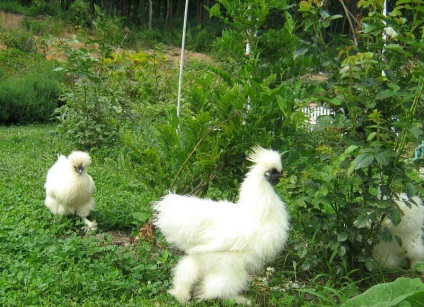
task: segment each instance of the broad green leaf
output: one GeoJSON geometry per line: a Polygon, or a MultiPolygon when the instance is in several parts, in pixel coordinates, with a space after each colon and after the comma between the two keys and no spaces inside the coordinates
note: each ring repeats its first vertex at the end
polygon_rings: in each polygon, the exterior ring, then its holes
{"type": "Polygon", "coordinates": [[[340,245],[339,252],[339,256],[341,257],[345,256],[346,252],[346,248],[342,245],[341,247],[340,245]]]}
{"type": "Polygon", "coordinates": [[[214,17],[220,17],[218,18],[222,17],[221,14],[221,10],[220,5],[221,4],[217,3],[211,7],[209,11],[210,13],[210,17],[216,16],[214,17]]]}
{"type": "Polygon", "coordinates": [[[352,145],[347,148],[346,149],[344,153],[347,154],[349,154],[356,150],[358,147],[357,145],[352,145]]]}
{"type": "Polygon", "coordinates": [[[419,139],[419,137],[423,135],[423,131],[418,127],[412,127],[408,130],[409,132],[415,139],[419,139]]]}
{"type": "Polygon", "coordinates": [[[357,228],[363,228],[368,226],[369,224],[369,219],[367,214],[365,213],[363,213],[358,216],[358,218],[354,221],[353,225],[357,228]]]}
{"type": "Polygon", "coordinates": [[[327,195],[329,191],[327,187],[328,186],[322,185],[318,191],[317,190],[316,195],[325,196],[327,195]]]}
{"type": "Polygon", "coordinates": [[[333,126],[341,129],[346,125],[346,116],[343,114],[339,113],[334,116],[333,126]]]}
{"type": "Polygon", "coordinates": [[[329,115],[319,115],[316,120],[317,122],[314,128],[314,129],[318,130],[323,129],[332,125],[333,119],[333,117],[329,115]]]}
{"type": "Polygon", "coordinates": [[[296,50],[295,50],[293,54],[293,58],[296,59],[297,57],[305,55],[308,51],[308,48],[301,48],[296,50]]]}
{"type": "Polygon", "coordinates": [[[402,218],[401,212],[398,210],[391,210],[388,216],[394,225],[398,225],[401,222],[402,218]]]}
{"type": "Polygon", "coordinates": [[[388,89],[378,93],[375,97],[375,99],[380,100],[386,99],[394,96],[397,95],[397,92],[391,89],[388,89]]]}
{"type": "Polygon", "coordinates": [[[132,214],[133,218],[139,221],[142,221],[143,222],[149,219],[150,215],[148,213],[142,212],[133,212],[132,214]]]}
{"type": "Polygon", "coordinates": [[[369,166],[373,163],[374,159],[374,158],[373,154],[369,153],[363,153],[359,155],[350,163],[353,165],[355,171],[356,170],[361,169],[369,166]]]}
{"type": "Polygon", "coordinates": [[[375,156],[375,158],[380,165],[385,166],[389,164],[390,160],[390,155],[386,152],[380,152],[379,154],[375,156]]]}
{"type": "Polygon", "coordinates": [[[342,104],[342,100],[338,98],[334,98],[330,100],[330,103],[335,106],[340,106],[342,104]]]}
{"type": "Polygon", "coordinates": [[[407,306],[423,306],[421,302],[424,302],[424,283],[418,278],[413,279],[402,277],[392,282],[379,284],[372,287],[363,293],[347,301],[341,306],[350,307],[362,306],[375,307],[407,306]],[[401,305],[401,303],[407,303],[407,305],[401,305]]]}
{"type": "Polygon", "coordinates": [[[404,49],[398,44],[387,44],[385,47],[385,49],[398,52],[403,53],[405,53],[404,49]]]}
{"type": "Polygon", "coordinates": [[[407,193],[406,191],[408,197],[411,198],[416,195],[417,190],[415,185],[411,182],[408,182],[406,185],[407,191],[407,193]]]}
{"type": "Polygon", "coordinates": [[[394,83],[387,83],[387,86],[393,90],[397,92],[398,90],[399,92],[400,86],[394,83]]]}
{"type": "Polygon", "coordinates": [[[336,19],[342,18],[343,16],[339,14],[336,14],[331,16],[327,19],[330,21],[336,19]]]}
{"type": "Polygon", "coordinates": [[[343,233],[339,233],[337,237],[337,241],[339,242],[343,242],[347,240],[348,236],[349,235],[345,232],[341,232],[343,233]]]}
{"type": "Polygon", "coordinates": [[[368,140],[369,142],[373,140],[377,134],[376,132],[373,132],[369,134],[367,138],[367,142],[368,140]]]}

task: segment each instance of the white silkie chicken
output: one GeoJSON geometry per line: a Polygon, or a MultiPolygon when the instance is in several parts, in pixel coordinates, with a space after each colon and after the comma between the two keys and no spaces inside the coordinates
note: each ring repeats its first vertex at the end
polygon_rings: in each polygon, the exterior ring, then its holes
{"type": "Polygon", "coordinates": [[[48,170],[45,186],[46,193],[45,204],[53,214],[66,215],[78,215],[84,222],[91,231],[97,229],[97,223],[94,221],[89,221],[87,218],[91,211],[94,209],[95,203],[93,196],[96,190],[94,182],[91,176],[87,174],[87,169],[91,162],[91,158],[86,152],[78,151],[73,151],[67,158],[63,155],[59,155],[57,162],[48,170]]]}
{"type": "Polygon", "coordinates": [[[161,231],[169,243],[175,245],[186,253],[178,263],[174,271],[173,288],[169,291],[179,302],[184,303],[191,299],[192,290],[197,301],[219,298],[224,299],[232,299],[241,304],[250,305],[250,301],[239,294],[247,287],[249,280],[249,274],[256,272],[262,268],[264,264],[278,256],[284,247],[289,233],[289,217],[284,203],[274,191],[273,186],[277,184],[282,174],[282,165],[280,155],[276,151],[255,147],[248,159],[253,163],[240,188],[239,198],[237,203],[226,201],[215,201],[189,196],[169,194],[153,206],[156,213],[155,224],[161,231]]]}
{"type": "Polygon", "coordinates": [[[407,204],[408,198],[406,194],[401,194],[396,202],[403,214],[401,221],[398,225],[394,225],[390,219],[386,218],[383,222],[382,226],[388,228],[392,234],[400,237],[402,245],[400,247],[396,240],[389,242],[379,242],[373,249],[373,256],[376,261],[382,265],[388,267],[399,267],[406,258],[409,262],[409,267],[413,269],[417,262],[424,260],[424,233],[423,229],[424,225],[424,208],[422,200],[418,197],[413,197],[409,202],[410,208],[407,204]]]}

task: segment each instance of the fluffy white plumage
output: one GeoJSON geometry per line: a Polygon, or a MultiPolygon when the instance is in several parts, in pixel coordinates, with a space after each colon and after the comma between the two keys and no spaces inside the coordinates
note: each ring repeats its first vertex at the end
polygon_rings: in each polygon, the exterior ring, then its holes
{"type": "Polygon", "coordinates": [[[67,158],[63,155],[59,155],[58,159],[54,165],[48,170],[45,186],[46,193],[45,204],[53,214],[66,215],[71,215],[76,214],[82,219],[89,229],[95,230],[98,224],[94,221],[90,221],[86,218],[94,208],[95,204],[93,196],[96,190],[95,184],[91,176],[87,174],[87,169],[91,162],[91,158],[86,152],[78,151],[73,151],[67,158]]]}
{"type": "Polygon", "coordinates": [[[180,302],[186,302],[190,299],[193,289],[195,298],[199,300],[205,300],[217,298],[235,299],[237,303],[249,305],[250,301],[239,294],[247,287],[249,280],[249,274],[257,271],[262,268],[265,263],[275,258],[283,249],[287,239],[289,230],[289,217],[284,203],[275,192],[272,186],[278,183],[282,170],[281,158],[278,152],[256,147],[247,159],[254,163],[247,174],[240,188],[239,198],[237,203],[226,201],[215,201],[189,196],[169,194],[153,206],[156,213],[155,225],[161,230],[168,242],[178,247],[186,253],[179,262],[174,270],[173,288],[169,292],[180,302]]]}
{"type": "Polygon", "coordinates": [[[412,269],[418,261],[424,260],[424,245],[423,241],[424,237],[424,233],[423,229],[424,225],[424,208],[422,200],[418,197],[413,197],[409,204],[410,208],[405,202],[409,200],[406,194],[401,194],[398,200],[395,201],[403,213],[402,220],[398,225],[394,225],[391,220],[386,218],[383,222],[383,227],[387,227],[393,235],[400,236],[402,244],[400,247],[395,239],[390,242],[380,242],[373,248],[373,256],[376,261],[387,267],[399,267],[402,262],[407,258],[412,269]]]}

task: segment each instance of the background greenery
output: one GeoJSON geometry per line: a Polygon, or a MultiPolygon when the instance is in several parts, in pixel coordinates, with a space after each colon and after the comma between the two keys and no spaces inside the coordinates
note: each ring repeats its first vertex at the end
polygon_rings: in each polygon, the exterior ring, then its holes
{"type": "MultiPolygon", "coordinates": [[[[348,299],[377,284],[394,280],[400,276],[417,277],[416,272],[402,269],[386,270],[376,265],[369,254],[378,240],[393,240],[393,236],[380,228],[383,217],[399,222],[401,213],[393,200],[399,192],[422,195],[422,179],[417,172],[423,160],[412,160],[416,146],[422,142],[423,86],[422,39],[423,1],[389,1],[390,15],[382,16],[382,1],[352,1],[354,8],[340,1],[338,6],[328,1],[214,1],[202,13],[209,17],[198,20],[192,13],[187,40],[188,48],[208,52],[209,56],[185,62],[181,116],[175,115],[179,55],[163,43],[180,44],[180,20],[157,14],[155,21],[163,21],[150,29],[125,15],[112,10],[102,1],[98,7],[79,1],[3,1],[0,8],[25,14],[21,28],[1,30],[0,122],[8,126],[1,127],[1,171],[4,197],[0,200],[4,214],[1,225],[3,270],[0,281],[4,305],[93,305],[112,304],[135,305],[176,304],[166,295],[171,269],[179,254],[164,244],[160,234],[148,235],[151,204],[169,190],[234,201],[246,170],[245,153],[256,143],[282,152],[286,176],[276,188],[288,205],[292,219],[291,236],[285,252],[253,280],[248,294],[259,306],[355,304],[348,299]],[[42,205],[45,172],[54,162],[56,152],[66,153],[76,148],[90,151],[94,162],[90,172],[98,185],[96,219],[100,226],[97,234],[83,234],[78,219],[53,218],[42,205]],[[319,117],[316,126],[310,127],[302,109],[312,103],[334,109],[334,115],[319,117]],[[384,41],[382,34],[389,27],[397,33],[384,41]],[[251,42],[251,55],[245,55],[246,39],[251,42]],[[44,123],[40,126],[10,126],[29,123],[44,123]],[[142,228],[142,240],[132,242],[142,228]]],[[[406,300],[422,295],[418,287],[414,293],[398,294],[406,300]]],[[[411,279],[403,279],[398,282],[406,287],[411,279]]],[[[370,289],[371,294],[379,293],[379,287],[370,289]]],[[[399,288],[396,283],[383,286],[399,288]]],[[[116,1],[117,7],[126,1],[116,1]]]]}

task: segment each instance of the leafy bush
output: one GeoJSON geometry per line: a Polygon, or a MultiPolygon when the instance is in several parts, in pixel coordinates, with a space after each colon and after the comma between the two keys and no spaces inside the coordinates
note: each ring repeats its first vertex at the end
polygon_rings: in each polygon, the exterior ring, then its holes
{"type": "MultiPolygon", "coordinates": [[[[0,122],[8,124],[15,123],[23,124],[37,122],[46,122],[50,120],[53,112],[57,106],[59,97],[62,91],[60,81],[64,76],[60,73],[54,73],[53,70],[55,63],[46,61],[36,57],[41,62],[30,64],[35,66],[29,70],[28,75],[13,75],[7,76],[2,80],[0,80],[0,122]],[[39,69],[35,74],[32,69],[39,69]]],[[[26,68],[21,68],[23,74],[26,68]]]]}
{"type": "Polygon", "coordinates": [[[89,2],[85,0],[75,0],[70,6],[68,10],[68,17],[73,25],[76,26],[85,28],[86,27],[91,25],[92,16],[90,12],[89,2]]]}
{"type": "Polygon", "coordinates": [[[116,46],[120,48],[126,39],[129,34],[129,28],[123,28],[122,23],[123,18],[116,16],[112,16],[108,15],[98,6],[94,4],[95,12],[95,19],[92,23],[97,32],[97,36],[101,37],[96,41],[101,45],[103,50],[105,50],[107,46],[116,46]]]}
{"type": "MultiPolygon", "coordinates": [[[[393,9],[394,13],[385,21],[400,33],[386,45],[381,34],[386,24],[374,8],[369,7],[369,17],[363,18],[364,31],[357,34],[362,43],[356,46],[354,41],[344,40],[334,51],[328,43],[332,38],[324,37],[324,29],[340,16],[331,16],[315,1],[301,1],[298,11],[304,18],[296,24],[287,6],[275,1],[259,3],[247,0],[242,6],[232,6],[228,1],[218,1],[211,10],[211,14],[224,20],[230,26],[219,41],[229,40],[230,45],[240,44],[230,58],[249,72],[239,77],[256,91],[250,97],[260,97],[266,106],[276,102],[280,110],[271,111],[252,103],[252,114],[256,111],[266,119],[269,111],[274,127],[258,119],[258,126],[263,127],[272,140],[275,148],[283,148],[286,168],[288,176],[281,186],[293,211],[293,222],[299,234],[293,241],[303,271],[327,272],[339,281],[359,268],[373,270],[373,262],[370,254],[373,244],[385,238],[380,232],[381,222],[386,215],[395,221],[400,221],[401,215],[393,199],[400,192],[406,192],[411,196],[420,191],[409,176],[414,167],[406,155],[407,144],[419,144],[423,137],[419,114],[422,110],[421,98],[423,93],[422,64],[418,58],[411,58],[411,54],[418,54],[419,43],[413,39],[413,25],[405,23],[401,11],[410,14],[408,6],[400,6],[393,9]],[[309,102],[318,102],[335,110],[335,115],[321,116],[309,137],[303,133],[300,119],[294,120],[300,107],[309,102]],[[308,89],[306,80],[295,82],[297,75],[324,68],[331,79],[308,89]],[[281,29],[265,28],[270,9],[278,9],[286,19],[281,29]],[[247,70],[252,60],[246,61],[240,52],[244,50],[240,45],[246,38],[250,39],[255,64],[253,70],[247,70]],[[265,79],[276,95],[267,94],[270,90],[265,87],[265,79]],[[294,32],[299,25],[308,36],[294,32]],[[290,126],[284,126],[286,116],[292,119],[290,126]],[[293,100],[288,90],[281,92],[290,83],[293,100]],[[257,87],[255,82],[262,83],[262,87],[257,87]],[[416,63],[411,67],[408,62],[416,63]]],[[[414,20],[423,18],[422,13],[414,10],[414,20]]],[[[251,138],[244,136],[237,139],[249,142],[251,138]]],[[[232,78],[238,81],[236,72],[232,72],[232,78]]],[[[238,134],[233,131],[228,139],[238,134]]],[[[247,120],[245,129],[251,129],[247,120]]],[[[232,144],[231,149],[241,145],[232,144]]],[[[206,84],[209,92],[212,87],[206,84]]],[[[254,129],[249,135],[255,135],[254,129]]]]}
{"type": "Polygon", "coordinates": [[[54,110],[57,106],[58,99],[61,92],[61,88],[59,83],[50,79],[49,77],[38,74],[29,76],[23,79],[10,78],[0,83],[0,122],[8,124],[15,123],[25,124],[35,122],[45,122],[49,121],[54,110]]]}
{"type": "MultiPolygon", "coordinates": [[[[389,24],[397,24],[399,32],[398,40],[402,42],[402,48],[395,40],[385,46],[380,32],[384,29],[384,22],[376,16],[376,12],[371,11],[369,18],[364,18],[363,46],[340,47],[336,60],[330,67],[338,66],[338,70],[325,85],[328,90],[319,98],[336,111],[335,116],[321,116],[315,129],[330,129],[340,136],[341,142],[337,148],[325,143],[303,156],[288,154],[290,176],[284,181],[286,192],[296,210],[295,216],[299,231],[305,235],[295,239],[296,248],[301,259],[303,270],[329,271],[332,276],[346,276],[358,268],[370,270],[374,269],[371,253],[372,247],[380,240],[394,240],[392,235],[379,231],[385,216],[397,223],[401,220],[401,213],[393,200],[398,193],[404,192],[411,196],[422,192],[413,180],[414,165],[408,159],[406,144],[419,144],[423,138],[422,126],[419,115],[422,109],[421,97],[424,89],[422,78],[422,64],[420,60],[411,70],[404,65],[412,60],[410,55],[416,53],[417,45],[412,41],[409,26],[400,23],[399,16],[395,14],[388,19],[389,24]],[[317,258],[318,252],[324,257],[317,258]],[[312,242],[306,238],[314,238],[312,242]]],[[[403,9],[399,6],[395,11],[403,9]]]]}
{"type": "Polygon", "coordinates": [[[25,17],[22,23],[23,27],[24,26],[26,30],[31,32],[38,36],[43,35],[60,35],[66,27],[65,23],[62,19],[55,17],[49,16],[38,18],[25,17]]]}
{"type": "Polygon", "coordinates": [[[175,109],[170,110],[165,123],[154,122],[153,132],[144,130],[144,135],[132,135],[124,134],[124,142],[133,148],[137,154],[137,169],[143,173],[143,179],[154,188],[158,177],[163,184],[160,188],[166,188],[182,193],[206,193],[211,185],[226,193],[230,198],[234,198],[245,169],[245,154],[255,144],[276,148],[287,148],[291,136],[304,125],[305,117],[300,108],[308,95],[317,89],[313,86],[303,86],[298,82],[294,85],[288,82],[271,90],[268,86],[269,80],[248,80],[244,74],[250,75],[255,66],[246,66],[251,68],[231,76],[223,71],[214,67],[185,76],[191,80],[187,96],[182,107],[180,119],[176,116],[175,109]],[[293,86],[299,91],[293,92],[293,86]]]}
{"type": "Polygon", "coordinates": [[[217,35],[217,31],[212,28],[205,28],[197,27],[195,28],[189,28],[186,35],[187,47],[188,49],[199,52],[206,52],[210,51],[212,43],[217,35]]]}
{"type": "Polygon", "coordinates": [[[59,1],[41,0],[33,0],[30,9],[31,15],[34,16],[40,15],[59,16],[61,13],[61,8],[60,3],[59,1]]]}
{"type": "Polygon", "coordinates": [[[213,42],[212,47],[212,52],[216,58],[223,62],[228,61],[234,61],[235,59],[239,59],[243,57],[245,53],[245,42],[241,33],[233,32],[234,31],[223,30],[222,35],[213,42]]]}
{"type": "Polygon", "coordinates": [[[35,46],[35,44],[32,33],[28,32],[24,32],[20,30],[12,30],[10,31],[4,32],[0,32],[0,39],[3,44],[7,47],[13,49],[15,49],[26,52],[34,52],[36,51],[35,46]]]}
{"type": "Polygon", "coordinates": [[[64,46],[68,59],[68,66],[64,67],[72,84],[65,91],[61,98],[65,104],[59,108],[55,112],[59,121],[59,131],[67,135],[70,140],[83,147],[99,147],[106,144],[110,145],[115,144],[119,138],[120,129],[133,123],[141,117],[137,110],[143,110],[145,103],[161,101],[165,99],[168,83],[161,80],[166,76],[166,70],[159,74],[157,68],[162,60],[157,54],[151,55],[145,53],[119,52],[111,53],[110,45],[105,43],[101,50],[101,56],[97,57],[93,54],[98,50],[90,50],[84,49],[76,50],[68,46],[64,46]]]}
{"type": "Polygon", "coordinates": [[[4,0],[0,2],[0,10],[13,13],[25,15],[31,15],[32,11],[30,7],[24,6],[18,1],[14,0],[4,0]]]}

